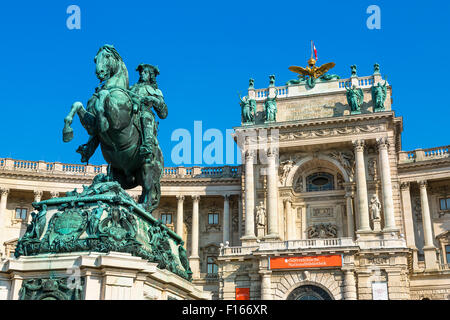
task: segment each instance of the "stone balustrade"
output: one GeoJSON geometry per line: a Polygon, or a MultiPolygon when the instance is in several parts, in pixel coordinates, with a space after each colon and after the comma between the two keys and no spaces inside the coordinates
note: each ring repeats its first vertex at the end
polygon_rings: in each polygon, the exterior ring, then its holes
{"type": "MultiPolygon", "coordinates": [[[[23,172],[32,172],[48,174],[76,175],[85,176],[93,176],[102,173],[107,173],[107,165],[96,165],[68,164],[56,162],[34,161],[26,161],[7,158],[0,158],[0,170],[5,170],[23,172]]],[[[189,179],[194,178],[236,178],[241,176],[241,166],[206,167],[200,167],[196,166],[192,167],[183,167],[164,167],[163,179],[178,178],[185,178],[189,179]]]]}
{"type": "Polygon", "coordinates": [[[422,161],[434,160],[438,159],[449,158],[450,156],[449,150],[450,146],[446,146],[436,147],[432,148],[424,149],[419,148],[412,151],[403,151],[399,152],[399,164],[406,163],[410,163],[422,161]]]}
{"type": "Polygon", "coordinates": [[[364,240],[359,240],[355,241],[351,238],[347,237],[341,238],[309,239],[280,241],[273,241],[261,242],[256,246],[245,246],[227,247],[221,248],[220,256],[231,256],[248,255],[255,251],[261,252],[266,251],[302,250],[309,249],[334,249],[354,247],[356,249],[363,249],[361,250],[369,249],[392,248],[406,248],[406,242],[403,238],[397,239],[386,239],[364,240]]]}
{"type": "MultiPolygon", "coordinates": [[[[345,87],[351,87],[353,82],[351,78],[346,79],[333,79],[328,81],[324,81],[318,80],[316,85],[319,90],[322,85],[326,87],[327,91],[345,91],[345,87]]],[[[298,90],[291,90],[290,87],[299,86],[296,84],[292,84],[294,85],[289,85],[273,87],[279,98],[288,98],[308,94],[308,91],[298,90]]],[[[370,76],[358,77],[357,80],[358,86],[361,88],[371,88],[375,81],[375,77],[372,75],[370,76]]],[[[256,101],[262,101],[266,100],[269,94],[269,88],[261,88],[259,89],[249,89],[249,92],[253,90],[254,94],[253,96],[256,101]]]]}
{"type": "Polygon", "coordinates": [[[407,248],[405,239],[401,238],[398,239],[379,239],[361,240],[361,239],[356,241],[357,245],[363,250],[368,249],[392,248],[407,248]]]}
{"type": "Polygon", "coordinates": [[[260,243],[259,251],[285,250],[303,249],[318,248],[341,247],[347,247],[356,246],[355,242],[350,238],[332,238],[328,239],[310,239],[294,240],[271,242],[266,242],[260,243]]]}
{"type": "Polygon", "coordinates": [[[248,255],[259,248],[259,246],[236,246],[234,247],[222,247],[221,250],[220,255],[223,256],[231,256],[248,255]]]}

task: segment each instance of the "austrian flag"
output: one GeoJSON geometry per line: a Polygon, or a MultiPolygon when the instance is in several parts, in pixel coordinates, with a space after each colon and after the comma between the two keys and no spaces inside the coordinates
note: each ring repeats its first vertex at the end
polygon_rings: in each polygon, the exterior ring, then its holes
{"type": "Polygon", "coordinates": [[[316,62],[318,60],[317,55],[317,50],[314,43],[313,44],[313,48],[316,62]]]}

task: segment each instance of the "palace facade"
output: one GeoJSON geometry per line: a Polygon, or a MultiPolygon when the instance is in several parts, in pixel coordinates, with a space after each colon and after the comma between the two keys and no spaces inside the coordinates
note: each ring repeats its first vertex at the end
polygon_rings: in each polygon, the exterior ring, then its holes
{"type": "MultiPolygon", "coordinates": [[[[313,87],[302,81],[276,87],[272,76],[269,88],[255,89],[251,81],[247,98],[256,102],[256,120],[235,128],[235,139],[241,149],[243,166],[205,167],[177,167],[164,169],[161,203],[154,215],[183,238],[193,273],[193,284],[206,291],[211,291],[214,299],[450,299],[450,157],[448,146],[403,152],[401,144],[403,120],[392,110],[392,88],[388,82],[383,110],[374,110],[371,88],[385,82],[376,68],[373,75],[359,78],[355,72],[350,79],[318,80],[313,87]],[[352,112],[346,96],[348,87],[360,88],[363,93],[359,112],[352,112]],[[264,121],[265,101],[276,96],[276,121],[264,121]]],[[[89,185],[96,174],[106,172],[106,165],[100,166],[26,161],[4,158],[0,162],[0,237],[2,265],[14,260],[13,254],[18,238],[23,235],[31,218],[32,202],[62,196],[73,189],[82,190],[82,185],[89,185]]],[[[8,274],[0,276],[0,298],[8,299],[8,274]]],[[[137,188],[128,191],[136,200],[141,191],[137,188]]]]}

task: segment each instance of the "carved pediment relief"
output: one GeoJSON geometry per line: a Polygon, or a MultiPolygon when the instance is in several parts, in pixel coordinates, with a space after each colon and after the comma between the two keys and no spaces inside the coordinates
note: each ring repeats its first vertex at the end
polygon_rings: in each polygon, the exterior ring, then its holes
{"type": "Polygon", "coordinates": [[[325,223],[323,224],[317,224],[310,226],[307,230],[307,234],[309,239],[322,238],[337,238],[337,234],[338,228],[336,225],[330,223],[326,224],[325,223]]]}

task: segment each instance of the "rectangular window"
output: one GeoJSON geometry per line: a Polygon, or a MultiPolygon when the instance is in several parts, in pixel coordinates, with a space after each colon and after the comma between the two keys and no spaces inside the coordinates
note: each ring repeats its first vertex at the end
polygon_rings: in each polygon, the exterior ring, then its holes
{"type": "Polygon", "coordinates": [[[209,213],[208,216],[208,223],[211,225],[220,223],[219,222],[219,214],[217,213],[209,213]]]}
{"type": "Polygon", "coordinates": [[[15,213],[15,218],[18,219],[26,220],[27,219],[27,215],[28,209],[24,208],[16,208],[15,213]]]}
{"type": "Polygon", "coordinates": [[[445,247],[446,253],[446,258],[447,264],[450,264],[450,245],[446,245],[445,247]]]}
{"type": "Polygon", "coordinates": [[[207,257],[207,273],[210,274],[217,274],[218,272],[218,267],[215,263],[215,258],[213,257],[207,257]]]}
{"type": "Polygon", "coordinates": [[[450,210],[450,197],[448,198],[441,198],[440,201],[440,210],[450,210]]]}
{"type": "Polygon", "coordinates": [[[161,219],[162,223],[167,225],[168,224],[172,224],[172,214],[168,214],[166,213],[161,215],[161,219]]]}

